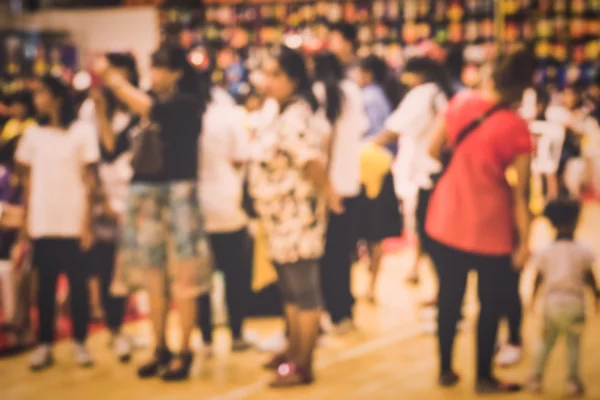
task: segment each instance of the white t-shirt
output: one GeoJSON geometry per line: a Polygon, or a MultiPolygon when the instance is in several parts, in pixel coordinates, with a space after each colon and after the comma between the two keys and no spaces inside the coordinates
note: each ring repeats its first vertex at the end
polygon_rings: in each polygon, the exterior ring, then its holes
{"type": "MultiPolygon", "coordinates": [[[[365,111],[361,90],[358,85],[349,80],[343,80],[340,85],[343,96],[341,113],[332,129],[333,143],[330,165],[330,178],[337,194],[343,197],[356,197],[360,192],[360,150],[361,140],[369,125],[369,121],[365,111]]],[[[320,103],[324,106],[326,97],[324,84],[316,83],[313,88],[315,95],[320,103]]]]}
{"type": "MultiPolygon", "coordinates": [[[[111,206],[112,210],[120,214],[125,212],[127,192],[129,184],[133,176],[133,169],[131,165],[131,160],[132,156],[131,151],[126,151],[111,162],[102,161],[99,167],[99,175],[105,192],[111,206]]],[[[94,101],[90,99],[86,99],[80,108],[79,113],[79,119],[83,121],[89,122],[95,126],[98,143],[100,143],[100,134],[96,114],[94,101]]],[[[111,123],[112,130],[115,135],[124,134],[128,134],[123,132],[131,122],[132,116],[125,112],[118,110],[114,113],[111,123]]]]}
{"type": "Polygon", "coordinates": [[[207,232],[233,232],[241,229],[247,224],[247,217],[242,207],[244,169],[235,169],[233,162],[246,162],[249,156],[250,148],[248,132],[244,129],[243,118],[238,108],[227,102],[212,101],[208,107],[203,117],[203,126],[200,138],[200,147],[199,196],[205,221],[205,228],[207,232]]]}
{"type": "Polygon", "coordinates": [[[585,245],[571,240],[557,240],[546,248],[535,255],[533,259],[533,266],[539,272],[542,277],[545,288],[545,300],[547,305],[552,302],[557,302],[573,300],[583,302],[585,298],[584,287],[585,289],[585,274],[592,271],[595,258],[593,251],[585,245]]]}
{"type": "Polygon", "coordinates": [[[66,130],[56,128],[35,126],[26,130],[19,144],[16,154],[17,161],[30,167],[31,184],[28,207],[29,212],[28,225],[29,233],[32,238],[52,237],[67,238],[76,238],[81,235],[86,209],[86,189],[84,179],[84,167],[99,161],[99,147],[94,126],[85,122],[77,121],[66,130]]]}
{"type": "Polygon", "coordinates": [[[395,111],[388,118],[385,125],[388,131],[400,134],[397,171],[401,174],[402,178],[417,184],[419,188],[428,189],[432,187],[430,176],[441,168],[440,163],[428,156],[429,148],[432,138],[434,125],[437,117],[445,112],[448,103],[445,95],[435,83],[426,83],[418,86],[409,91],[395,111]]]}

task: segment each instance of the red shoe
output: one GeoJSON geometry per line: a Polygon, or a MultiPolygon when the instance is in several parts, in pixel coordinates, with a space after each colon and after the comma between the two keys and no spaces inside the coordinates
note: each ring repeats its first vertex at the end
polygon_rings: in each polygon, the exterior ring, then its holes
{"type": "Polygon", "coordinates": [[[303,368],[292,362],[280,364],[277,370],[277,374],[275,380],[270,385],[271,388],[284,388],[308,385],[314,381],[313,375],[303,368]]]}
{"type": "Polygon", "coordinates": [[[280,353],[273,356],[273,357],[270,361],[263,365],[263,368],[269,370],[277,370],[281,364],[283,364],[287,362],[287,358],[285,354],[284,353],[280,353]]]}

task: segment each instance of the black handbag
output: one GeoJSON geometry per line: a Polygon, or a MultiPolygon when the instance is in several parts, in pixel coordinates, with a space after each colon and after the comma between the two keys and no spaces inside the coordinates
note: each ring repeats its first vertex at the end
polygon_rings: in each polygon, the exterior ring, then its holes
{"type": "Polygon", "coordinates": [[[453,146],[444,146],[440,155],[439,161],[442,165],[440,172],[436,174],[433,174],[431,178],[435,187],[449,166],[454,153],[460,144],[488,118],[496,112],[507,107],[502,103],[498,103],[483,114],[471,122],[460,131],[453,146]]]}
{"type": "Polygon", "coordinates": [[[160,136],[160,128],[158,124],[154,123],[150,123],[142,127],[140,131],[132,139],[132,166],[136,174],[149,175],[158,173],[162,171],[164,167],[163,140],[160,136]]]}

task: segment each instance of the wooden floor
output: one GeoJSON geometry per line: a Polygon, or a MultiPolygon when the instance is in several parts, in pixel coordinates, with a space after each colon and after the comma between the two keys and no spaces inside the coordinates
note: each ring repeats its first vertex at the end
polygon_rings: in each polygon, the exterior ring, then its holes
{"type": "MultiPolygon", "coordinates": [[[[311,387],[280,392],[267,389],[269,374],[258,368],[268,355],[255,351],[235,356],[228,353],[228,335],[221,331],[216,339],[217,354],[211,359],[197,358],[192,381],[168,385],[156,380],[140,382],[136,377],[134,366],[146,358],[149,350],[140,351],[131,365],[119,365],[107,349],[107,334],[95,334],[89,341],[97,362],[93,369],[83,370],[74,367],[68,343],[58,345],[55,352],[57,364],[53,369],[39,374],[29,373],[26,357],[0,360],[0,400],[65,399],[165,400],[194,399],[310,399],[314,400],[363,399],[392,399],[463,400],[473,398],[472,382],[474,362],[472,321],[458,338],[456,352],[456,367],[464,379],[460,386],[450,390],[441,390],[436,385],[437,362],[435,338],[422,331],[423,317],[416,306],[433,293],[435,284],[431,276],[420,289],[408,288],[403,281],[412,255],[407,251],[386,258],[378,292],[380,306],[374,307],[362,302],[357,305],[359,332],[340,338],[326,337],[318,353],[318,381],[311,387]]],[[[600,360],[596,355],[600,349],[600,317],[591,317],[584,339],[582,374],[588,386],[588,399],[600,399],[600,360]]],[[[551,359],[544,399],[563,398],[565,367],[564,346],[560,343],[551,359]]],[[[600,204],[586,207],[580,232],[581,239],[594,247],[600,256],[600,204]]],[[[281,330],[281,322],[276,319],[251,320],[247,328],[265,337],[281,330]]],[[[501,377],[523,382],[527,377],[531,358],[529,353],[520,367],[498,373],[501,377]]],[[[527,313],[525,326],[527,348],[531,349],[539,330],[539,323],[535,314],[527,313]]],[[[355,273],[356,295],[364,293],[368,280],[364,267],[356,266],[355,273]]],[[[536,225],[535,246],[551,238],[551,234],[544,222],[536,225]]],[[[147,322],[126,327],[131,334],[148,336],[147,322]]],[[[477,308],[471,289],[466,310],[471,319],[477,308]]],[[[510,397],[516,399],[538,398],[524,392],[510,397]]],[[[525,294],[530,279],[524,279],[525,294]]]]}

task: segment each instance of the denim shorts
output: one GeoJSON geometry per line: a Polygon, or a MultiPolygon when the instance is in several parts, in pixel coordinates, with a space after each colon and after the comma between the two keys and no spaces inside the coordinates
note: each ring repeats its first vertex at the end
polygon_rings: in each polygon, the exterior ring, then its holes
{"type": "Polygon", "coordinates": [[[144,270],[153,269],[164,270],[171,286],[184,284],[186,292],[192,292],[198,295],[209,290],[212,276],[212,259],[199,208],[196,182],[179,182],[152,184],[133,183],[128,191],[127,205],[119,240],[119,257],[115,281],[131,290],[144,284],[144,270]],[[185,282],[174,282],[177,276],[185,276],[185,282]],[[191,270],[179,271],[180,266],[185,264],[191,270]]]}

